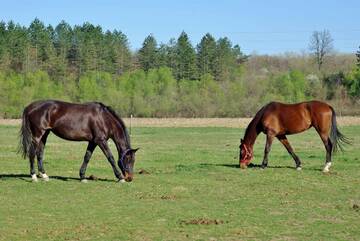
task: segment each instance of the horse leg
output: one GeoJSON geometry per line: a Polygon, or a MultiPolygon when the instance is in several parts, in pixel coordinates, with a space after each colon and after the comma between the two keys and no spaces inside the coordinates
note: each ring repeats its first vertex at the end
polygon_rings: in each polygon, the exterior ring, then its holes
{"type": "Polygon", "coordinates": [[[301,162],[299,158],[294,152],[286,136],[284,135],[280,135],[282,136],[277,136],[278,140],[282,143],[294,160],[296,165],[296,169],[299,170],[301,170],[301,162]]]}
{"type": "Polygon", "coordinates": [[[80,178],[80,180],[84,182],[86,181],[85,176],[86,169],[89,161],[91,157],[93,152],[97,145],[93,142],[90,141],[88,144],[87,149],[85,154],[84,159],[79,172],[80,178]]]}
{"type": "Polygon", "coordinates": [[[35,157],[37,154],[37,149],[38,151],[40,141],[43,134],[40,130],[37,130],[37,133],[33,133],[33,137],[32,144],[29,151],[30,170],[30,174],[33,182],[37,182],[38,181],[35,169],[35,157]]]}
{"type": "Polygon", "coordinates": [[[270,151],[272,143],[274,136],[269,134],[267,134],[266,139],[265,149],[264,152],[264,156],[261,167],[264,168],[266,168],[268,164],[268,155],[270,151]]]}
{"type": "Polygon", "coordinates": [[[30,172],[31,178],[33,182],[37,182],[38,181],[35,169],[35,150],[30,150],[29,155],[30,168],[30,172]]]}
{"type": "Polygon", "coordinates": [[[37,158],[38,167],[39,175],[45,181],[49,181],[49,177],[48,176],[45,172],[45,170],[43,166],[43,162],[44,150],[46,142],[49,132],[50,131],[46,131],[42,137],[40,143],[39,141],[38,147],[36,152],[37,158]]]}
{"type": "Polygon", "coordinates": [[[331,164],[332,149],[333,145],[329,137],[329,135],[323,133],[319,133],[322,140],[324,144],[326,151],[326,158],[325,165],[323,169],[324,174],[325,173],[329,172],[329,170],[331,166],[332,162],[331,164]]]}
{"type": "Polygon", "coordinates": [[[109,147],[108,146],[107,141],[104,140],[97,143],[107,158],[113,169],[113,171],[117,179],[118,177],[119,181],[124,182],[124,178],[122,174],[118,171],[116,167],[114,158],[111,152],[109,147]]]}

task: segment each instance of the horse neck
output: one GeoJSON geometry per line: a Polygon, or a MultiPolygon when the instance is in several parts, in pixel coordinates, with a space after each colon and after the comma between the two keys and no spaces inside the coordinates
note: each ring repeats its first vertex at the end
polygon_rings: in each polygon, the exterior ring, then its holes
{"type": "Polygon", "coordinates": [[[256,118],[254,118],[250,123],[247,128],[245,132],[243,143],[250,147],[252,149],[254,144],[257,137],[260,132],[257,127],[258,125],[259,120],[256,118]]]}
{"type": "Polygon", "coordinates": [[[114,131],[113,138],[112,138],[115,144],[120,158],[122,154],[125,150],[131,149],[129,137],[128,136],[125,127],[123,127],[120,123],[116,123],[114,127],[114,131]]]}

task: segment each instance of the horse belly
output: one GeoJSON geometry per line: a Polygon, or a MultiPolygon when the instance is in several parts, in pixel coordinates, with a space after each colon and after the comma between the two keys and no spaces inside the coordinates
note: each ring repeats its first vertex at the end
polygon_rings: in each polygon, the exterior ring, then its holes
{"type": "Polygon", "coordinates": [[[286,133],[284,134],[295,134],[300,133],[310,128],[311,126],[311,119],[306,116],[306,114],[300,113],[295,113],[284,120],[283,121],[283,125],[286,133]]]}
{"type": "Polygon", "coordinates": [[[54,134],[61,138],[68,140],[79,141],[88,141],[92,140],[92,134],[91,130],[88,125],[81,125],[81,123],[57,123],[51,130],[54,134]]]}

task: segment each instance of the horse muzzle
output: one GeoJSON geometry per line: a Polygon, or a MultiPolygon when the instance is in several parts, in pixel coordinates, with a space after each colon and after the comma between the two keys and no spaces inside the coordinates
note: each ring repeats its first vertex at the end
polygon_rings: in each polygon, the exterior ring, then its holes
{"type": "Polygon", "coordinates": [[[130,173],[125,172],[125,175],[124,180],[127,182],[131,182],[133,179],[133,174],[128,174],[130,173]]]}
{"type": "Polygon", "coordinates": [[[248,165],[251,161],[251,159],[242,159],[244,160],[240,160],[239,165],[240,163],[240,168],[242,169],[246,169],[248,165]]]}
{"type": "Polygon", "coordinates": [[[240,168],[242,169],[246,169],[247,168],[247,164],[245,163],[240,163],[240,168]]]}

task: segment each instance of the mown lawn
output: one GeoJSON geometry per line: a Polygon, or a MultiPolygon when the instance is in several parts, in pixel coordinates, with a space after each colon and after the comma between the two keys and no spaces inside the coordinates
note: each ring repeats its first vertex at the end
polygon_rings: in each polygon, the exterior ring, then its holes
{"type": "MultiPolygon", "coordinates": [[[[289,138],[292,145],[303,162],[303,170],[299,172],[294,169],[294,162],[278,141],[274,142],[269,161],[270,168],[263,170],[256,168],[238,169],[238,141],[245,130],[232,128],[133,128],[132,146],[142,148],[137,152],[136,173],[143,169],[149,174],[136,174],[134,182],[122,184],[116,182],[109,164],[99,149],[95,151],[87,170],[87,176],[94,175],[100,180],[80,184],[78,174],[87,143],[65,141],[50,135],[45,153],[45,168],[50,176],[50,182],[30,183],[28,160],[23,160],[16,152],[19,126],[0,126],[0,240],[209,240],[359,240],[360,234],[360,126],[340,128],[342,132],[353,140],[353,146],[347,146],[344,154],[340,153],[335,156],[330,174],[322,174],[321,169],[325,159],[325,152],[319,137],[313,130],[289,138]]],[[[260,164],[263,155],[264,136],[260,134],[255,147],[255,163],[260,164]]]]}

